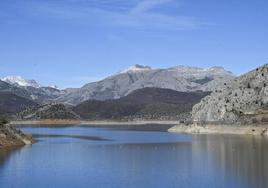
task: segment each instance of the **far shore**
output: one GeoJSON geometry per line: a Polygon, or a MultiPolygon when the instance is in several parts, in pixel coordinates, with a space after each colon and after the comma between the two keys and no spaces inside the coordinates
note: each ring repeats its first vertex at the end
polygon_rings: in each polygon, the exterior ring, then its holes
{"type": "Polygon", "coordinates": [[[49,127],[76,126],[105,127],[109,126],[114,127],[121,127],[121,128],[130,126],[133,127],[139,127],[143,125],[150,125],[150,127],[157,127],[163,125],[171,127],[167,130],[170,132],[188,134],[225,134],[248,135],[259,135],[268,136],[268,124],[256,125],[240,125],[232,124],[234,125],[214,124],[206,124],[202,125],[196,124],[190,124],[188,125],[179,123],[179,121],[170,121],[150,120],[128,121],[123,121],[101,120],[96,121],[80,120],[58,120],[48,119],[46,120],[38,120],[16,121],[12,121],[8,124],[15,126],[38,126],[36,127],[42,126],[49,127]]]}
{"type": "Polygon", "coordinates": [[[85,125],[83,126],[90,125],[88,126],[93,125],[143,125],[150,124],[169,125],[176,125],[180,122],[178,121],[168,121],[152,120],[132,121],[122,121],[102,120],[95,121],[79,120],[54,120],[50,119],[48,120],[31,120],[11,121],[10,124],[13,125],[57,125],[85,125]]]}

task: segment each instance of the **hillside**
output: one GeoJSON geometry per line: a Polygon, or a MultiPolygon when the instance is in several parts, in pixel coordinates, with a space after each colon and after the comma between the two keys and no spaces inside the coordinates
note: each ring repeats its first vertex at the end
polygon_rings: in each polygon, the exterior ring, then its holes
{"type": "Polygon", "coordinates": [[[31,99],[31,97],[30,93],[26,90],[10,84],[6,82],[0,80],[0,92],[7,92],[15,94],[18,96],[23,97],[29,99],[31,99]]]}
{"type": "Polygon", "coordinates": [[[52,119],[80,119],[80,117],[71,110],[66,107],[62,104],[52,103],[48,103],[50,104],[41,105],[31,108],[29,108],[19,113],[19,115],[20,119],[29,120],[33,120],[52,119]]]}
{"type": "Polygon", "coordinates": [[[14,115],[19,112],[26,108],[36,106],[37,104],[31,100],[21,97],[9,92],[0,92],[0,114],[2,115],[9,116],[14,115]]]}
{"type": "Polygon", "coordinates": [[[93,100],[89,100],[80,104],[73,108],[73,111],[80,115],[84,119],[88,119],[92,120],[99,119],[165,119],[171,119],[184,120],[189,117],[189,113],[191,110],[194,104],[198,103],[198,102],[209,93],[205,92],[180,92],[168,89],[150,88],[144,88],[135,91],[128,95],[120,99],[101,101],[93,100]]]}
{"type": "Polygon", "coordinates": [[[265,65],[254,70],[237,78],[231,82],[226,84],[222,85],[222,89],[216,90],[210,95],[205,98],[198,104],[193,107],[192,115],[193,121],[206,123],[207,122],[217,122],[227,124],[239,124],[243,125],[248,124],[268,124],[268,64],[265,65]]]}

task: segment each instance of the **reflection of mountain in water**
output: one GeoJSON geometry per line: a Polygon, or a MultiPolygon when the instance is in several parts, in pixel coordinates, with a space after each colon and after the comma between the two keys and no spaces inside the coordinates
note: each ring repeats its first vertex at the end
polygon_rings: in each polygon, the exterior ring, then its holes
{"type": "Polygon", "coordinates": [[[15,147],[13,148],[4,148],[0,149],[0,173],[1,175],[1,170],[2,166],[6,165],[4,164],[7,163],[9,161],[12,156],[13,155],[18,152],[23,150],[24,149],[19,147],[15,147]]]}
{"type": "Polygon", "coordinates": [[[263,138],[259,137],[247,136],[241,136],[223,135],[195,135],[193,137],[192,156],[193,166],[198,167],[199,171],[203,171],[204,176],[214,174],[219,174],[218,171],[222,171],[223,177],[217,177],[218,181],[233,181],[238,183],[239,187],[250,187],[261,188],[268,187],[268,139],[263,138]],[[207,172],[207,170],[214,170],[215,173],[211,172],[207,172]],[[203,155],[207,155],[206,159],[203,155]]]}

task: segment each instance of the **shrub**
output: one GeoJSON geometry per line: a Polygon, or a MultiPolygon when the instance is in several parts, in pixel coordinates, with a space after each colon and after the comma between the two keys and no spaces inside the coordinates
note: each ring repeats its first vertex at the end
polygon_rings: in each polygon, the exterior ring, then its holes
{"type": "Polygon", "coordinates": [[[8,123],[8,122],[5,118],[1,117],[0,118],[0,125],[3,125],[8,123]]]}

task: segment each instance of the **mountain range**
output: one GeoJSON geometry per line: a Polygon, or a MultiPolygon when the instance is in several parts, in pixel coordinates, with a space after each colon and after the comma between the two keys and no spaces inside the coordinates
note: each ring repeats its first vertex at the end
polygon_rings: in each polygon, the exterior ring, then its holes
{"type": "Polygon", "coordinates": [[[135,65],[114,75],[108,77],[100,81],[92,83],[87,84],[80,88],[74,89],[65,90],[63,94],[56,99],[56,101],[71,105],[76,105],[87,100],[91,99],[98,100],[117,99],[126,96],[135,90],[148,87],[159,88],[171,89],[177,91],[186,92],[207,91],[211,91],[215,89],[220,85],[233,79],[234,79],[235,75],[221,67],[214,67],[206,69],[202,68],[188,67],[184,66],[180,66],[164,69],[153,69],[147,66],[135,65]]]}
{"type": "MultiPolygon", "coordinates": [[[[39,110],[38,115],[28,115],[28,117],[41,117],[42,108],[46,110],[46,115],[50,108],[42,106],[49,104],[66,104],[66,109],[62,106],[58,106],[50,109],[61,109],[62,114],[73,114],[68,110],[72,110],[83,118],[87,118],[96,119],[100,118],[127,117],[151,117],[153,114],[158,117],[163,117],[166,115],[163,111],[167,111],[175,117],[176,112],[180,114],[185,112],[189,113],[193,105],[197,103],[210,92],[219,89],[224,85],[234,80],[235,75],[221,67],[203,68],[180,66],[164,69],[153,69],[148,66],[134,65],[100,81],[86,84],[80,88],[71,88],[60,90],[54,87],[47,87],[43,86],[34,80],[24,78],[20,76],[9,76],[0,80],[0,92],[7,100],[17,97],[21,104],[13,112],[17,112],[22,106],[26,107],[28,106],[23,104],[31,104],[29,107],[35,106],[31,109],[39,110]],[[173,100],[168,102],[164,99],[171,96],[173,100]],[[107,108],[106,114],[103,113],[103,108],[107,108]],[[187,98],[186,103],[183,103],[183,98],[187,98]],[[144,104],[143,97],[147,97],[144,104]],[[95,116],[90,114],[94,114],[94,108],[96,112],[95,116]]],[[[2,109],[5,109],[8,103],[2,101],[2,109]]],[[[50,114],[43,117],[54,117],[50,114]]],[[[77,117],[75,114],[67,117],[77,117]]]]}
{"type": "MultiPolygon", "coordinates": [[[[3,78],[0,84],[5,85],[5,91],[9,91],[23,97],[34,100],[39,103],[56,102],[62,103],[73,106],[90,99],[97,100],[117,99],[125,96],[138,89],[149,87],[171,89],[177,91],[185,92],[208,91],[213,91],[220,85],[233,79],[234,79],[235,75],[221,67],[203,68],[180,66],[164,69],[153,69],[149,66],[135,65],[126,69],[104,79],[100,81],[86,84],[80,88],[71,88],[63,90],[60,90],[54,87],[45,87],[33,80],[29,80],[18,76],[10,76],[3,78]]],[[[1,87],[0,91],[2,91],[1,87]]]]}

